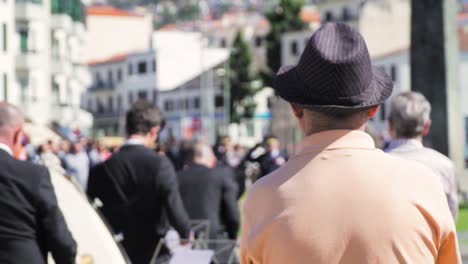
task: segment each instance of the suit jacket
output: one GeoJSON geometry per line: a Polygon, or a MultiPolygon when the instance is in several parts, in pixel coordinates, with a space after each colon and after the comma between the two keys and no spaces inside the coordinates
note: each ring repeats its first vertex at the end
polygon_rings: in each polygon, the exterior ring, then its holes
{"type": "Polygon", "coordinates": [[[212,239],[224,237],[224,233],[228,233],[229,238],[236,239],[239,226],[239,215],[237,201],[236,197],[237,193],[237,188],[235,183],[232,178],[233,176],[225,172],[231,172],[221,168],[211,169],[201,165],[193,164],[186,169],[179,172],[180,192],[186,209],[189,215],[192,220],[210,220],[210,236],[212,239]]]}
{"type": "Polygon", "coordinates": [[[393,263],[461,263],[455,226],[440,182],[430,169],[416,162],[389,155],[375,148],[372,138],[364,132],[345,130],[333,130],[313,134],[304,139],[300,153],[292,158],[283,166],[271,174],[259,180],[250,190],[244,207],[241,249],[242,263],[247,264],[314,263],[318,264],[393,263]]]}
{"type": "Polygon", "coordinates": [[[21,263],[41,264],[46,263],[47,253],[51,252],[56,263],[75,263],[76,249],[76,244],[66,224],[58,205],[48,170],[43,167],[30,163],[16,160],[6,152],[0,149],[0,264],[21,263]]]}
{"type": "Polygon", "coordinates": [[[98,198],[103,202],[102,212],[114,230],[124,236],[123,244],[133,264],[145,263],[149,262],[160,239],[163,238],[169,227],[169,223],[177,230],[182,237],[188,238],[190,231],[189,219],[183,207],[178,188],[177,177],[171,162],[165,157],[160,156],[153,151],[141,145],[127,145],[103,164],[98,165],[91,170],[87,192],[91,199],[98,198]]]}

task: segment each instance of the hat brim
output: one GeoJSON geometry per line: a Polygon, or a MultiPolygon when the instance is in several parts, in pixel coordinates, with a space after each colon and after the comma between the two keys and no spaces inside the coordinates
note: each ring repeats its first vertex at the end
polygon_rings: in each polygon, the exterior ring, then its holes
{"type": "Polygon", "coordinates": [[[274,80],[274,88],[278,95],[288,102],[293,103],[302,107],[313,111],[341,113],[354,112],[377,106],[385,102],[391,95],[393,91],[393,81],[383,70],[374,66],[372,69],[373,73],[373,79],[370,85],[365,90],[363,96],[366,96],[366,100],[359,104],[350,106],[348,105],[331,105],[318,103],[320,100],[319,96],[316,98],[310,97],[305,99],[304,95],[299,92],[304,85],[298,76],[296,66],[292,65],[288,65],[280,68],[274,80]]]}

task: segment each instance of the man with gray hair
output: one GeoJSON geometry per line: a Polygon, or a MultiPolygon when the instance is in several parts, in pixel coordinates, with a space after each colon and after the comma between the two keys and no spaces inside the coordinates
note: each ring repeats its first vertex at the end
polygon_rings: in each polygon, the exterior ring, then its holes
{"type": "Polygon", "coordinates": [[[20,110],[11,104],[0,102],[0,214],[0,263],[27,263],[42,264],[47,263],[47,256],[50,251],[56,263],[75,263],[76,249],[76,244],[66,224],[58,204],[51,181],[49,173],[44,167],[15,159],[21,148],[24,118],[20,110]]]}
{"type": "Polygon", "coordinates": [[[428,135],[432,123],[430,118],[431,108],[430,104],[422,94],[415,92],[406,92],[397,96],[391,101],[389,119],[389,129],[393,139],[390,143],[385,151],[392,154],[419,162],[431,168],[440,179],[442,183],[453,218],[457,219],[458,208],[457,185],[455,167],[451,160],[442,154],[432,149],[424,147],[422,142],[424,136],[428,135]]]}
{"type": "Polygon", "coordinates": [[[197,143],[191,150],[191,159],[187,167],[183,170],[179,172],[179,188],[185,208],[192,220],[210,220],[210,232],[209,237],[212,239],[226,239],[224,238],[236,239],[240,222],[237,201],[237,187],[231,176],[226,174],[221,168],[216,168],[216,158],[211,147],[204,143],[197,143]]]}

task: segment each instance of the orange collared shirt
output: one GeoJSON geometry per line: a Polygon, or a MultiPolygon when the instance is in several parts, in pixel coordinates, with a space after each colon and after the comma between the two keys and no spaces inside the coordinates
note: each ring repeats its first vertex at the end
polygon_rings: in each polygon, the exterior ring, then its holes
{"type": "Polygon", "coordinates": [[[241,248],[242,264],[322,264],[401,263],[461,263],[457,242],[455,225],[451,216],[441,184],[436,177],[427,177],[434,172],[420,164],[388,155],[375,148],[372,138],[364,132],[347,130],[333,130],[314,134],[304,139],[301,152],[289,160],[283,167],[259,180],[250,190],[244,206],[241,248]]]}

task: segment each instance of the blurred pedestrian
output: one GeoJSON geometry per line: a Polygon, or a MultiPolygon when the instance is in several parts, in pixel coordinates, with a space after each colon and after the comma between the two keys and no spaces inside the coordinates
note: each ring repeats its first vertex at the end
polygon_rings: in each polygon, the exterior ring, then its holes
{"type": "Polygon", "coordinates": [[[49,251],[56,263],[70,264],[75,263],[76,249],[76,244],[68,229],[63,216],[58,206],[57,201],[48,171],[44,167],[15,159],[13,155],[21,145],[24,117],[18,108],[5,102],[0,102],[0,168],[0,220],[0,263],[25,263],[46,264],[49,251]]]}
{"type": "Polygon", "coordinates": [[[239,144],[235,144],[232,150],[233,151],[228,151],[227,155],[228,163],[233,167],[238,167],[245,156],[246,154],[245,148],[239,144]]]}
{"type": "Polygon", "coordinates": [[[67,167],[66,166],[65,161],[65,156],[71,152],[71,142],[67,140],[62,140],[59,144],[57,155],[59,158],[61,162],[63,168],[67,167]]]}
{"type": "MultiPolygon", "coordinates": [[[[208,145],[203,143],[197,143],[193,148],[191,161],[179,174],[180,191],[184,205],[189,215],[192,220],[208,220],[210,233],[205,235],[210,239],[214,241],[230,239],[236,241],[240,223],[238,206],[237,201],[237,187],[234,181],[234,171],[225,165],[221,167],[216,167],[217,160],[212,148],[208,145]]],[[[209,248],[219,253],[216,256],[217,263],[228,263],[232,249],[227,245],[217,242],[208,243],[209,248]]]]}
{"type": "MultiPolygon", "coordinates": [[[[163,119],[162,113],[153,105],[145,101],[137,101],[126,114],[126,130],[128,137],[124,146],[108,160],[92,169],[88,187],[88,194],[91,199],[98,198],[103,203],[102,212],[111,225],[114,231],[123,235],[123,245],[133,264],[147,264],[151,259],[160,239],[164,237],[169,228],[169,224],[173,226],[182,238],[189,238],[190,228],[190,223],[180,197],[177,176],[171,163],[165,156],[159,155],[152,150],[160,132],[163,119]]],[[[168,252],[165,247],[163,251],[167,256],[168,252]]]]}
{"type": "Polygon", "coordinates": [[[224,170],[216,168],[216,158],[211,148],[207,144],[199,143],[193,147],[193,153],[192,162],[183,170],[179,172],[179,187],[183,202],[191,220],[210,220],[210,232],[209,237],[212,239],[220,239],[225,238],[236,239],[239,226],[239,215],[237,203],[237,188],[232,176],[224,174],[224,170]]]}
{"type": "Polygon", "coordinates": [[[98,149],[98,143],[93,140],[89,140],[87,144],[86,151],[90,162],[90,166],[91,168],[103,162],[103,161],[101,158],[101,156],[98,149]]]}
{"type": "Polygon", "coordinates": [[[61,162],[57,155],[53,152],[52,146],[48,141],[48,143],[41,145],[38,149],[39,163],[49,169],[52,169],[56,171],[61,174],[65,174],[65,171],[61,164],[61,162]]]}
{"type": "Polygon", "coordinates": [[[449,158],[434,150],[423,146],[423,137],[427,136],[430,130],[432,122],[430,118],[431,110],[431,105],[422,94],[415,92],[406,92],[397,96],[391,101],[389,119],[389,129],[393,139],[385,151],[392,154],[405,158],[417,161],[431,168],[442,183],[453,218],[456,222],[458,210],[458,202],[457,183],[455,167],[453,163],[449,158]]]}
{"type": "Polygon", "coordinates": [[[289,157],[287,153],[281,150],[279,141],[277,137],[273,136],[269,136],[264,139],[264,144],[255,146],[248,154],[248,160],[252,162],[257,162],[260,167],[259,175],[257,178],[257,180],[271,173],[279,168],[286,163],[289,157]],[[252,156],[257,150],[263,148],[263,154],[256,156],[252,156]]]}
{"type": "Polygon", "coordinates": [[[383,71],[373,66],[363,37],[348,25],[340,23],[326,23],[312,35],[296,66],[283,66],[275,77],[275,91],[289,103],[304,135],[300,151],[278,170],[256,182],[250,190],[244,206],[241,248],[242,263],[266,263],[270,264],[297,263],[343,263],[461,263],[455,226],[440,182],[430,169],[418,163],[389,155],[376,148],[372,138],[364,132],[367,122],[377,114],[379,106],[392,94],[393,84],[391,78],[383,71]]]}
{"type": "Polygon", "coordinates": [[[108,148],[101,143],[98,143],[98,150],[101,161],[104,162],[108,160],[111,157],[112,153],[108,148]]]}
{"type": "Polygon", "coordinates": [[[65,169],[68,175],[75,177],[79,184],[82,189],[86,192],[88,181],[90,166],[90,161],[88,156],[82,143],[78,141],[73,144],[70,150],[70,153],[66,154],[64,158],[65,164],[65,169]]]}
{"type": "Polygon", "coordinates": [[[172,163],[176,171],[178,171],[182,169],[184,164],[183,165],[183,160],[181,151],[181,147],[174,138],[170,138],[168,144],[167,142],[167,147],[165,153],[166,155],[172,163]]]}

